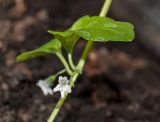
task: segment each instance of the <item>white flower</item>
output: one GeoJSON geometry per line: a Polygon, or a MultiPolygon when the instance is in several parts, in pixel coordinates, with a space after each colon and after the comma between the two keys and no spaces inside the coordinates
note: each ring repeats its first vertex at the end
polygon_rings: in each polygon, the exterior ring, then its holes
{"type": "Polygon", "coordinates": [[[59,79],[58,83],[60,83],[52,90],[55,92],[60,91],[61,95],[61,98],[64,98],[65,92],[70,93],[71,93],[71,87],[68,85],[69,81],[67,78],[68,77],[64,77],[60,76],[59,79]]]}
{"type": "Polygon", "coordinates": [[[45,95],[52,95],[53,93],[53,92],[47,81],[48,80],[39,80],[36,85],[40,87],[44,94],[45,95]]]}

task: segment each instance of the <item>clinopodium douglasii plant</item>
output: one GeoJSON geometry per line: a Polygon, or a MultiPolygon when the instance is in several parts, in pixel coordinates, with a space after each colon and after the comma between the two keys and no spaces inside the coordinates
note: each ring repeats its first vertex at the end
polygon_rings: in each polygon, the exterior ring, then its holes
{"type": "Polygon", "coordinates": [[[52,30],[48,30],[48,31],[53,37],[52,39],[40,47],[31,51],[26,52],[21,54],[17,57],[17,61],[25,61],[29,59],[41,56],[46,56],[47,54],[51,54],[56,55],[64,66],[64,69],[54,74],[43,80],[39,80],[36,85],[39,86],[45,95],[51,94],[49,95],[51,95],[55,92],[60,92],[61,96],[55,107],[48,120],[48,122],[53,122],[55,119],[61,107],[68,95],[72,90],[76,82],[77,77],[82,73],[85,62],[89,52],[94,42],[103,42],[114,41],[131,42],[134,38],[135,34],[133,25],[127,22],[123,22],[117,21],[108,17],[106,17],[106,15],[110,7],[112,0],[105,0],[104,4],[99,15],[100,16],[84,16],[78,19],[70,28],[63,32],[54,31],[52,30]],[[75,45],[78,41],[81,37],[82,38],[87,42],[78,63],[75,65],[72,59],[72,52],[75,45]],[[56,79],[59,76],[57,85],[54,89],[50,89],[56,79]],[[62,52],[63,47],[66,51],[68,55],[68,59],[65,59],[62,52]],[[61,75],[66,72],[67,72],[69,76],[69,78],[61,76],[61,75]]]}

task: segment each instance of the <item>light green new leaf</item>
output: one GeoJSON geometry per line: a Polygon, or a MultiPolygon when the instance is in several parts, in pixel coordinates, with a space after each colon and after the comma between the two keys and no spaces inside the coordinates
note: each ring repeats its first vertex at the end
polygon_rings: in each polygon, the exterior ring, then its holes
{"type": "Polygon", "coordinates": [[[116,21],[112,19],[106,17],[92,16],[94,17],[85,16],[81,18],[74,23],[71,28],[64,32],[48,31],[61,41],[62,45],[65,47],[68,52],[72,51],[72,49],[77,41],[80,37],[84,38],[85,40],[89,40],[101,42],[112,41],[121,41],[128,42],[133,40],[135,35],[134,33],[134,29],[133,25],[127,22],[122,22],[116,21]]]}
{"type": "Polygon", "coordinates": [[[58,50],[59,52],[61,48],[61,44],[59,40],[57,39],[52,39],[52,40],[48,42],[40,47],[36,49],[31,51],[25,52],[16,57],[16,60],[19,61],[23,61],[33,58],[49,54],[54,54],[58,52],[58,50]]]}

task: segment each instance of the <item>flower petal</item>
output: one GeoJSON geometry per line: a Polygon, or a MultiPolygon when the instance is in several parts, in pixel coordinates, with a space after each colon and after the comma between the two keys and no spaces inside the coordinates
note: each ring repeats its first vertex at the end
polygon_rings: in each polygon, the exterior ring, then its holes
{"type": "Polygon", "coordinates": [[[45,96],[46,95],[52,95],[53,93],[53,92],[51,88],[47,89],[42,89],[42,90],[45,96]]]}
{"type": "Polygon", "coordinates": [[[58,84],[53,90],[54,92],[61,91],[63,88],[64,87],[60,84],[58,84]]]}
{"type": "Polygon", "coordinates": [[[58,83],[61,84],[67,84],[68,82],[68,80],[66,76],[63,77],[61,76],[60,75],[58,83]]]}
{"type": "Polygon", "coordinates": [[[68,78],[66,76],[64,77],[63,78],[64,81],[68,82],[68,78]]]}
{"type": "Polygon", "coordinates": [[[48,94],[52,95],[53,93],[53,92],[48,83],[46,80],[39,80],[36,85],[41,88],[41,89],[44,94],[44,95],[48,95],[48,94]]]}
{"type": "Polygon", "coordinates": [[[71,93],[71,87],[68,85],[66,85],[64,89],[65,92],[71,93]]]}
{"type": "Polygon", "coordinates": [[[63,77],[61,76],[59,76],[58,81],[62,81],[63,79],[63,77]]]}

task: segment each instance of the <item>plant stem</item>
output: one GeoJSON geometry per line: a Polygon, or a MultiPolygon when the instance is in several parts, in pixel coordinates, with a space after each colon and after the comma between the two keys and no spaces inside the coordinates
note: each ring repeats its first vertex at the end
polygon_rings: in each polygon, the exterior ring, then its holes
{"type": "MultiPolygon", "coordinates": [[[[83,67],[85,63],[85,61],[87,57],[89,52],[93,45],[93,41],[89,40],[87,43],[82,55],[82,56],[78,64],[77,68],[80,72],[81,73],[82,73],[83,67]]],[[[99,16],[103,17],[107,15],[105,14],[107,14],[111,4],[112,0],[105,0],[104,4],[99,15],[99,16]]]]}
{"type": "Polygon", "coordinates": [[[64,69],[55,74],[56,76],[56,77],[66,72],[66,69],[64,69]]]}
{"type": "Polygon", "coordinates": [[[80,60],[77,66],[77,68],[80,74],[81,73],[82,73],[83,68],[87,57],[90,50],[93,44],[93,41],[89,40],[87,43],[82,55],[80,60]]]}
{"type": "Polygon", "coordinates": [[[66,60],[62,54],[63,53],[60,52],[56,53],[56,54],[60,60],[63,64],[66,70],[70,76],[73,74],[73,73],[68,64],[66,60]]]}
{"type": "Polygon", "coordinates": [[[72,59],[72,54],[69,53],[68,56],[68,60],[70,65],[73,70],[75,70],[76,67],[75,66],[72,59]]]}
{"type": "MultiPolygon", "coordinates": [[[[67,63],[67,66],[66,64],[66,60],[62,58],[65,58],[60,56],[59,58],[63,61],[63,63],[65,66],[66,70],[69,70],[66,72],[71,72],[71,74],[73,74],[73,75],[70,80],[70,86],[73,87],[75,82],[76,82],[77,77],[79,76],[83,69],[84,65],[85,62],[89,52],[92,47],[93,43],[93,41],[89,40],[91,41],[88,41],[84,50],[82,54],[82,56],[77,66],[77,67],[80,72],[78,72],[72,73],[72,71],[70,71],[70,69],[67,63]]],[[[56,106],[48,120],[48,122],[53,122],[55,119],[59,111],[68,95],[68,93],[66,93],[64,97],[65,98],[61,98],[56,105],[56,106]]],[[[110,7],[112,0],[105,0],[103,7],[99,15],[99,16],[104,17],[107,13],[110,7]]]]}
{"type": "Polygon", "coordinates": [[[105,0],[104,4],[99,15],[99,16],[103,17],[107,15],[108,12],[112,2],[112,0],[105,0]]]}
{"type": "Polygon", "coordinates": [[[54,109],[54,110],[49,118],[47,122],[53,122],[55,119],[60,109],[64,102],[67,97],[68,94],[65,94],[64,98],[59,99],[59,100],[54,109]]]}

